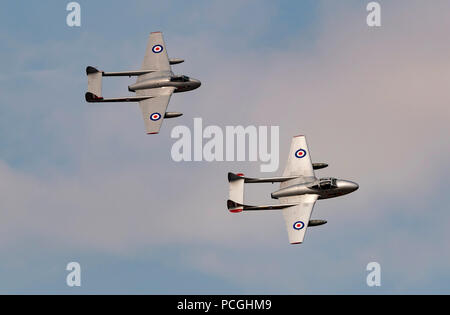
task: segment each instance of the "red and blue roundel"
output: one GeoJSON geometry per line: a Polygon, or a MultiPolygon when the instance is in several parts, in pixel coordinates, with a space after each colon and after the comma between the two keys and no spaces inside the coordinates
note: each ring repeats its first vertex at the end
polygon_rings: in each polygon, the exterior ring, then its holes
{"type": "Polygon", "coordinates": [[[150,115],[150,120],[155,121],[159,121],[157,120],[161,119],[161,114],[154,112],[156,113],[154,113],[150,115]]]}
{"type": "Polygon", "coordinates": [[[162,46],[158,44],[159,45],[155,45],[152,47],[152,51],[155,53],[159,53],[163,51],[163,46],[162,46]]]}
{"type": "Polygon", "coordinates": [[[298,221],[293,224],[293,228],[296,230],[300,230],[304,228],[305,225],[304,222],[300,221],[298,221]]]}
{"type": "Polygon", "coordinates": [[[295,152],[295,157],[297,158],[301,158],[305,157],[307,153],[306,152],[304,149],[300,149],[295,152]]]}

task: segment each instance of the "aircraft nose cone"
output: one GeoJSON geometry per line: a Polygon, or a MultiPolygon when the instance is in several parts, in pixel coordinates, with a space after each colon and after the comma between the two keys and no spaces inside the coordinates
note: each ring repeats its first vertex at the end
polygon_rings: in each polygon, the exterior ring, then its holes
{"type": "Polygon", "coordinates": [[[359,185],[358,184],[353,182],[349,182],[350,188],[352,192],[357,190],[359,187],[359,185]]]}
{"type": "Polygon", "coordinates": [[[194,84],[195,88],[197,88],[201,86],[201,82],[199,80],[195,79],[191,79],[191,80],[194,84]]]}
{"type": "Polygon", "coordinates": [[[356,183],[350,181],[342,180],[338,180],[338,187],[342,189],[347,193],[349,193],[355,191],[359,188],[359,185],[356,183]]]}

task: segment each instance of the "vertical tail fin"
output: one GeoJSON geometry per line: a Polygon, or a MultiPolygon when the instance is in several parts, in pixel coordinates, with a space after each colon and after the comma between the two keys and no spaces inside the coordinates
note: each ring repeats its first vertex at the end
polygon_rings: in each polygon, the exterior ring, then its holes
{"type": "Polygon", "coordinates": [[[238,174],[228,173],[229,189],[229,201],[232,201],[232,203],[228,202],[228,207],[230,212],[234,213],[238,213],[243,211],[243,205],[242,207],[243,202],[244,192],[244,181],[243,174],[238,174]]]}

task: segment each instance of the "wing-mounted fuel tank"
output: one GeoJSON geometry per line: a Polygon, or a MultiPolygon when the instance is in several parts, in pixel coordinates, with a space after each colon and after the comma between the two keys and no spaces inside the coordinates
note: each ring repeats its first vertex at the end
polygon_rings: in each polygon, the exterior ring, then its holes
{"type": "Polygon", "coordinates": [[[176,58],[170,58],[169,60],[169,64],[172,65],[179,64],[184,62],[184,59],[176,58]]]}
{"type": "Polygon", "coordinates": [[[313,169],[315,170],[322,169],[328,167],[328,164],[326,163],[312,163],[313,169]]]}
{"type": "Polygon", "coordinates": [[[166,112],[164,118],[166,119],[170,118],[174,118],[182,116],[184,114],[177,112],[166,112]]]}
{"type": "Polygon", "coordinates": [[[328,222],[325,220],[309,220],[308,226],[310,227],[314,226],[318,226],[326,224],[328,222]]]}

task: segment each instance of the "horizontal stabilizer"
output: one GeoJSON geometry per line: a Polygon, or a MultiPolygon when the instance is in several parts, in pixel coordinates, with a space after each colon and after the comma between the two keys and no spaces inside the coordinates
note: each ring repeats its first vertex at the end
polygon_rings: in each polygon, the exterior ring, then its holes
{"type": "Polygon", "coordinates": [[[277,210],[286,208],[298,205],[296,204],[288,204],[270,205],[254,206],[241,204],[232,200],[227,200],[227,205],[228,209],[232,212],[236,212],[237,211],[232,211],[238,208],[243,210],[240,211],[247,211],[266,210],[277,210]]]}
{"type": "Polygon", "coordinates": [[[98,98],[102,98],[102,73],[94,67],[89,66],[86,68],[86,72],[88,79],[88,92],[92,93],[94,95],[98,96],[98,98]]]}
{"type": "Polygon", "coordinates": [[[138,102],[146,99],[153,98],[150,96],[133,96],[118,98],[104,98],[93,93],[89,92],[88,91],[85,95],[85,97],[86,101],[90,103],[107,102],[138,102]]]}
{"type": "Polygon", "coordinates": [[[234,204],[229,202],[227,203],[228,207],[229,212],[237,213],[243,211],[242,207],[240,206],[243,204],[244,192],[244,181],[243,174],[235,174],[229,173],[229,197],[230,201],[234,202],[234,204]],[[232,178],[230,181],[230,174],[232,174],[232,178]]]}
{"type": "Polygon", "coordinates": [[[231,182],[238,179],[242,179],[243,178],[245,183],[266,183],[283,182],[297,178],[298,176],[279,177],[261,178],[251,178],[245,177],[241,174],[228,173],[228,181],[231,182]]]}

